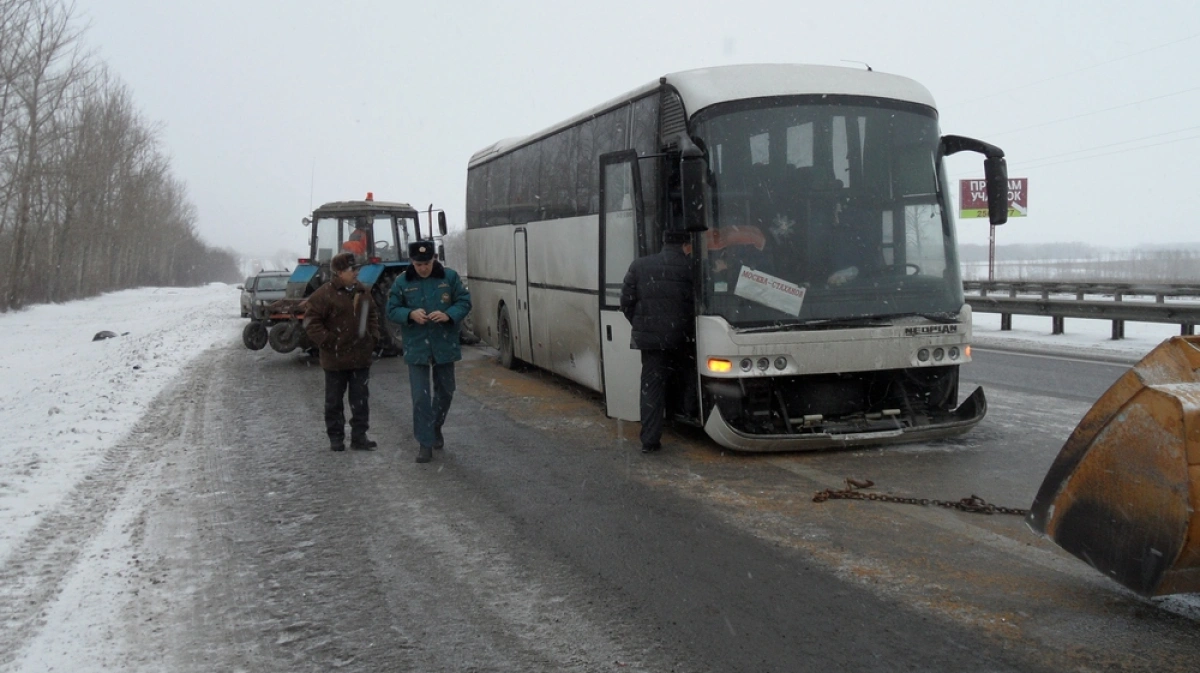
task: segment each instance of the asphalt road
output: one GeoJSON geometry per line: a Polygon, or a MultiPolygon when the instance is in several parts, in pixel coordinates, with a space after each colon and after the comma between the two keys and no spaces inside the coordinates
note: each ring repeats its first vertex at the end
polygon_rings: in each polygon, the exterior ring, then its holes
{"type": "MultiPolygon", "coordinates": [[[[111,630],[126,646],[112,670],[399,671],[1194,671],[1200,644],[1200,601],[1194,596],[1148,600],[1133,595],[1029,532],[1019,517],[971,514],[934,507],[859,501],[812,502],[812,495],[849,477],[873,479],[877,493],[952,500],[974,494],[1000,505],[1026,508],[1073,423],[1124,367],[984,352],[964,372],[963,394],[984,381],[991,406],[987,420],[956,440],[870,450],[753,456],[725,453],[688,428],[668,433],[662,454],[640,455],[634,426],[606,419],[598,397],[540,372],[501,370],[486,350],[468,349],[446,433],[447,446],[429,465],[415,465],[405,367],[397,358],[378,362],[372,373],[372,434],[382,445],[376,452],[329,452],[322,433],[320,369],[303,357],[251,352],[233,343],[214,351],[162,396],[94,488],[137,495],[126,520],[129,594],[115,604],[111,630]]],[[[84,536],[107,521],[77,501],[43,534],[84,536]]],[[[31,549],[18,573],[39,566],[45,578],[64,572],[48,552],[31,549]]],[[[54,601],[45,579],[24,592],[29,617],[54,601]]],[[[1,650],[17,651],[38,626],[27,626],[0,637],[1,650]]]]}

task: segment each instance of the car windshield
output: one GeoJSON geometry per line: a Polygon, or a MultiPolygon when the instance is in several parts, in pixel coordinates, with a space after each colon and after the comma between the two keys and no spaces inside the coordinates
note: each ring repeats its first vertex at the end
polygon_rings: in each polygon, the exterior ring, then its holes
{"type": "Polygon", "coordinates": [[[934,112],[926,108],[879,99],[855,97],[801,97],[716,106],[697,114],[696,135],[708,146],[713,192],[711,228],[701,239],[704,311],[743,327],[919,313],[950,313],[959,311],[963,302],[952,224],[945,210],[937,152],[940,137],[934,112]]]}
{"type": "Polygon", "coordinates": [[[272,275],[270,276],[260,276],[257,282],[256,291],[282,291],[286,290],[288,279],[289,277],[285,275],[272,275]]]}

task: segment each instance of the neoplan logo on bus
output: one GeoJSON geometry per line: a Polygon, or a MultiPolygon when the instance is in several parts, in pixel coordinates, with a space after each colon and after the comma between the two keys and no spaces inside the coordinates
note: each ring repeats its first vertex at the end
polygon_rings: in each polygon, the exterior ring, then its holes
{"type": "Polygon", "coordinates": [[[958,325],[933,325],[929,326],[907,327],[903,330],[906,337],[931,335],[936,334],[956,334],[958,331],[958,325]]]}

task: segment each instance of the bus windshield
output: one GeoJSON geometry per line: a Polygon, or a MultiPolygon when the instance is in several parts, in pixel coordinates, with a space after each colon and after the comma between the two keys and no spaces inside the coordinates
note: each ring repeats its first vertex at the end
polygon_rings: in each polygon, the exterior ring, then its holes
{"type": "Polygon", "coordinates": [[[937,150],[940,136],[934,111],[921,106],[874,98],[822,96],[756,100],[714,106],[696,115],[693,133],[707,147],[712,181],[712,215],[699,252],[703,270],[703,313],[722,316],[736,327],[760,327],[775,324],[818,324],[847,319],[882,319],[905,314],[955,315],[964,303],[952,223],[946,210],[937,150]]]}

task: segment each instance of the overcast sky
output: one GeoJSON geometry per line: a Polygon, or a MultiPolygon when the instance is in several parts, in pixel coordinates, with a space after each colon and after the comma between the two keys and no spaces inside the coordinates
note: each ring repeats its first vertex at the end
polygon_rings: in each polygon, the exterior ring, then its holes
{"type": "MultiPolygon", "coordinates": [[[[1200,2],[1185,0],[1130,2],[1045,0],[991,3],[921,0],[811,2],[607,0],[603,3],[370,0],[76,0],[76,14],[87,44],[129,87],[146,120],[162,124],[161,143],[199,212],[198,229],[206,242],[254,254],[305,250],[307,233],[299,222],[316,204],[365,196],[445,208],[453,227],[463,225],[466,162],[473,153],[499,139],[532,133],[665,74],[693,68],[736,63],[791,62],[862,67],[908,76],[927,86],[940,106],[942,132],[973,136],[1001,146],[1008,156],[1010,176],[1029,178],[1029,214],[997,229],[998,244],[1079,241],[1115,247],[1200,241],[1200,190],[1192,183],[1200,174],[1200,2]]],[[[982,160],[966,153],[949,162],[953,181],[982,176],[982,160]]],[[[960,242],[987,243],[987,220],[969,219],[959,222],[960,242]]]]}

